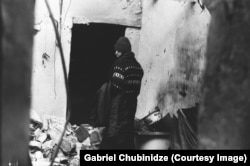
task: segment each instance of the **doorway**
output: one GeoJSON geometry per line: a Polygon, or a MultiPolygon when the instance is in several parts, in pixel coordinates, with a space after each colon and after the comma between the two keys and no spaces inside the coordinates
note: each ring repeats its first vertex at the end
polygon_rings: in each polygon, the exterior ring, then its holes
{"type": "Polygon", "coordinates": [[[112,65],[115,60],[115,54],[114,45],[118,38],[125,35],[125,26],[110,24],[91,23],[87,25],[85,24],[74,24],[72,30],[72,38],[70,58],[69,83],[69,88],[71,103],[71,112],[70,123],[79,125],[81,124],[88,123],[91,108],[97,91],[101,86],[104,83],[108,80],[109,71],[112,65]]]}

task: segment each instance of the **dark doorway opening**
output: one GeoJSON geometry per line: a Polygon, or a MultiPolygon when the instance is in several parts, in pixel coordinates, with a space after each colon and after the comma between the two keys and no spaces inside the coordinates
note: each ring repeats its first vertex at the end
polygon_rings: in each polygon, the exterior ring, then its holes
{"type": "Polygon", "coordinates": [[[118,38],[125,35],[125,26],[109,24],[90,23],[89,25],[81,24],[74,24],[72,30],[72,38],[70,60],[69,83],[69,87],[71,102],[71,114],[70,123],[80,125],[78,124],[88,123],[91,108],[97,91],[101,86],[104,83],[108,80],[108,74],[111,67],[115,59],[115,54],[114,45],[118,38]]]}

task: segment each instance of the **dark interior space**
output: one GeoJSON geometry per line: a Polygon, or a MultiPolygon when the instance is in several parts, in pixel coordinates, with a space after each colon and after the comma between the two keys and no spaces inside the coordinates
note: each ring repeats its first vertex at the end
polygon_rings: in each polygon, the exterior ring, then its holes
{"type": "Polygon", "coordinates": [[[114,45],[118,38],[125,35],[125,26],[110,24],[91,23],[87,25],[85,24],[74,24],[72,30],[72,36],[71,51],[70,60],[69,83],[69,87],[71,103],[71,114],[70,123],[80,125],[78,124],[88,123],[89,115],[97,90],[108,80],[108,74],[111,67],[115,59],[115,54],[114,45]]]}

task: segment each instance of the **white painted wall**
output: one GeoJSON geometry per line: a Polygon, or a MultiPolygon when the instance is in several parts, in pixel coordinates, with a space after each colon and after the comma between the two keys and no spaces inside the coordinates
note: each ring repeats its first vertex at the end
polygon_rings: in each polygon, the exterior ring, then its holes
{"type": "Polygon", "coordinates": [[[142,13],[141,4],[141,0],[72,0],[71,6],[70,8],[69,15],[73,16],[77,18],[79,17],[82,18],[84,17],[86,19],[90,22],[101,22],[112,23],[136,27],[140,27],[141,25],[141,11],[142,13]]]}
{"type": "Polygon", "coordinates": [[[193,0],[143,0],[143,10],[141,36],[139,46],[139,54],[138,59],[144,69],[144,75],[141,92],[138,98],[138,106],[136,114],[136,118],[140,119],[146,115],[157,106],[158,106],[163,114],[171,113],[172,116],[180,108],[189,108],[194,106],[196,102],[199,102],[200,94],[200,88],[202,81],[202,75],[205,63],[204,55],[206,50],[206,41],[208,28],[210,20],[210,13],[206,10],[202,11],[197,3],[189,3],[193,0]],[[186,95],[182,96],[184,90],[186,95]]]}
{"type": "Polygon", "coordinates": [[[134,53],[135,53],[135,54],[136,59],[139,55],[139,45],[140,35],[141,29],[139,28],[126,28],[125,35],[130,40],[132,48],[131,48],[134,53]]]}
{"type": "MultiPolygon", "coordinates": [[[[66,96],[61,61],[60,56],[55,37],[54,32],[44,0],[37,0],[35,7],[35,24],[34,28],[38,30],[38,32],[34,37],[34,47],[33,52],[34,56],[33,61],[32,90],[32,109],[41,114],[60,117],[65,120],[66,112],[66,96]],[[42,55],[45,53],[49,56],[49,60],[43,62],[42,55]]],[[[63,49],[67,67],[67,71],[69,68],[71,37],[71,30],[73,23],[73,19],[77,20],[81,23],[95,22],[104,23],[114,23],[124,25],[131,27],[141,27],[141,0],[63,0],[63,8],[61,20],[62,20],[61,32],[63,49]]],[[[130,38],[132,43],[135,43],[133,50],[138,53],[138,45],[139,33],[137,29],[129,28],[126,31],[126,35],[130,38]]],[[[60,0],[48,0],[52,9],[54,15],[57,22],[60,23],[60,0]]]]}
{"type": "MultiPolygon", "coordinates": [[[[60,117],[65,117],[65,109],[66,97],[63,78],[63,74],[62,70],[61,61],[58,48],[56,44],[55,34],[44,1],[36,1],[35,12],[35,29],[39,30],[34,39],[34,53],[33,64],[32,87],[32,109],[39,113],[44,114],[43,113],[60,117]],[[48,61],[43,61],[42,53],[46,53],[49,57],[48,61]]],[[[71,40],[70,29],[68,27],[68,34],[65,25],[62,34],[66,34],[66,36],[62,35],[63,51],[64,49],[65,59],[67,63],[67,68],[68,70],[70,45],[71,44],[64,40],[68,37],[69,42],[71,40]]],[[[54,0],[50,2],[54,16],[59,23],[59,0],[54,0]]]]}
{"type": "MultiPolygon", "coordinates": [[[[141,21],[141,0],[63,0],[62,28],[62,40],[65,57],[68,70],[70,61],[71,28],[73,23],[86,23],[90,22],[103,23],[115,23],[132,27],[141,27],[143,29],[127,28],[126,35],[131,41],[133,50],[136,54],[137,59],[141,63],[145,73],[142,85],[141,93],[138,99],[138,105],[136,117],[141,118],[158,105],[165,116],[169,112],[173,113],[179,108],[186,108],[194,106],[195,102],[199,102],[199,89],[202,80],[201,78],[204,67],[204,55],[206,48],[206,40],[208,27],[210,19],[210,15],[207,10],[202,11],[197,4],[191,5],[189,0],[143,0],[143,5],[142,24],[141,21]],[[185,89],[186,97],[181,96],[179,92],[182,91],[183,87],[188,87],[185,89]]],[[[46,8],[43,0],[36,1],[35,20],[36,23],[35,28],[40,31],[35,35],[32,86],[32,108],[41,114],[47,114],[58,117],[65,118],[66,96],[64,85],[62,69],[58,47],[57,49],[53,28],[46,8]],[[45,52],[50,56],[49,60],[42,63],[42,56],[45,52]]],[[[49,0],[56,19],[59,23],[59,0],[49,0]]]]}

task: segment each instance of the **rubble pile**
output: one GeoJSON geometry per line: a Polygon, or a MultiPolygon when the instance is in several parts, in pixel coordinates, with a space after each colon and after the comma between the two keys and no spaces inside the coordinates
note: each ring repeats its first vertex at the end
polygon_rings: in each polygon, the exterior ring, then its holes
{"type": "MultiPolygon", "coordinates": [[[[49,165],[50,162],[54,154],[59,142],[63,132],[64,128],[64,122],[54,117],[43,117],[43,121],[36,113],[33,115],[31,115],[29,151],[30,157],[34,166],[39,165],[49,165]]],[[[73,166],[79,166],[80,150],[98,150],[101,142],[104,129],[103,127],[99,128],[95,128],[87,124],[83,124],[79,126],[75,125],[67,124],[66,131],[63,137],[61,145],[57,156],[55,159],[54,165],[64,166],[68,165],[73,166]]]]}

